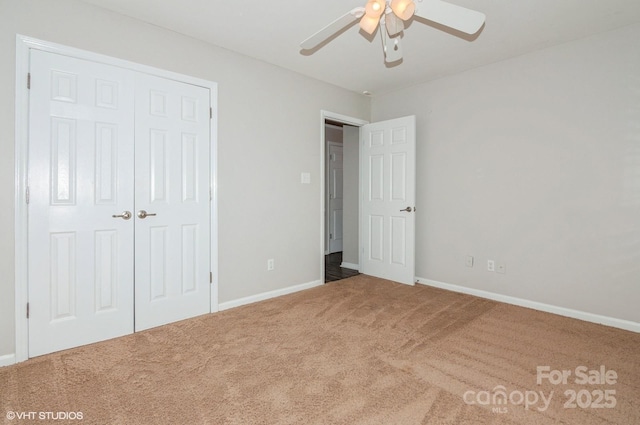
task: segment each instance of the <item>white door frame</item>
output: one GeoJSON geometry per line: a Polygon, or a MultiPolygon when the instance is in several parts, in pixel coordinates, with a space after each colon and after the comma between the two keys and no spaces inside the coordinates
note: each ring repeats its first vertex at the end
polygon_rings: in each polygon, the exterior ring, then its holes
{"type": "MultiPolygon", "coordinates": [[[[320,131],[320,157],[321,161],[320,168],[320,198],[322,207],[320,211],[320,271],[321,273],[320,280],[323,285],[325,281],[325,261],[326,215],[327,204],[326,195],[327,191],[326,184],[326,153],[325,130],[325,121],[330,120],[353,126],[360,127],[370,122],[368,121],[340,114],[324,110],[321,110],[320,131]]],[[[360,255],[360,248],[359,251],[358,255],[360,255]]]]}
{"type": "Polygon", "coordinates": [[[15,261],[15,362],[28,360],[28,322],[27,318],[28,286],[28,243],[27,234],[28,226],[26,201],[27,197],[29,105],[28,75],[29,69],[29,49],[36,49],[100,63],[107,64],[207,88],[210,90],[210,106],[213,112],[210,126],[211,202],[210,206],[211,214],[211,262],[213,282],[211,289],[211,313],[219,310],[218,301],[218,225],[217,166],[217,104],[218,97],[217,84],[213,82],[123,60],[87,51],[40,40],[17,34],[16,39],[15,145],[15,261]]]}

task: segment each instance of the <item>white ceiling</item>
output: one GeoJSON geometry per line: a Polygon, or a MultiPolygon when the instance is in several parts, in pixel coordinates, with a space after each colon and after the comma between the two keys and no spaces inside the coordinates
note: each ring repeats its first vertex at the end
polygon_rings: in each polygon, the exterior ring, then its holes
{"type": "Polygon", "coordinates": [[[356,6],[364,6],[367,0],[280,0],[276,1],[258,0],[82,0],[89,3],[223,47],[336,85],[357,92],[370,91],[375,95],[522,54],[552,45],[640,22],[640,0],[448,0],[452,3],[485,13],[487,17],[485,26],[475,40],[464,39],[446,32],[425,20],[412,19],[404,32],[403,44],[404,60],[394,68],[385,66],[379,34],[370,41],[354,25],[310,55],[304,55],[299,46],[300,42],[356,6]]]}

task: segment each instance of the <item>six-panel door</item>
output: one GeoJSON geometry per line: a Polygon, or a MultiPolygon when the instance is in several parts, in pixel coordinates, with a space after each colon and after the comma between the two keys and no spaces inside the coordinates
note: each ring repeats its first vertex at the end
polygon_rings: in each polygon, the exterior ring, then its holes
{"type": "Polygon", "coordinates": [[[209,126],[209,91],[203,88],[139,73],[136,79],[135,211],[136,215],[135,238],[136,242],[135,257],[136,331],[210,312],[210,255],[209,126]],[[139,217],[143,211],[148,215],[144,218],[139,217]]]}
{"type": "Polygon", "coordinates": [[[29,158],[29,297],[30,309],[29,332],[29,353],[31,357],[126,334],[133,331],[134,300],[133,295],[133,221],[112,217],[132,208],[133,199],[134,76],[122,69],[34,50],[31,55],[30,127],[29,158]]]}
{"type": "Polygon", "coordinates": [[[209,89],[155,77],[120,68],[36,50],[31,51],[29,174],[29,349],[30,357],[111,338],[172,321],[209,312],[209,233],[209,89]],[[138,212],[148,210],[149,216],[140,219],[138,212]]]}
{"type": "Polygon", "coordinates": [[[361,240],[363,244],[360,261],[360,271],[365,274],[392,280],[410,285],[414,285],[415,260],[415,116],[400,118],[366,125],[362,127],[361,164],[361,183],[362,197],[360,221],[361,240]]]}

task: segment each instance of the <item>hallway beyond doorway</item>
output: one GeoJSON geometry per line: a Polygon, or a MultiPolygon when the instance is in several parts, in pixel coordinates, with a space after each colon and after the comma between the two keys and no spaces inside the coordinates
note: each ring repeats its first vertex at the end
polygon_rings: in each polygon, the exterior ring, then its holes
{"type": "Polygon", "coordinates": [[[359,271],[342,267],[341,268],[342,260],[342,252],[337,252],[331,254],[325,255],[325,283],[339,280],[354,276],[359,274],[359,271]]]}

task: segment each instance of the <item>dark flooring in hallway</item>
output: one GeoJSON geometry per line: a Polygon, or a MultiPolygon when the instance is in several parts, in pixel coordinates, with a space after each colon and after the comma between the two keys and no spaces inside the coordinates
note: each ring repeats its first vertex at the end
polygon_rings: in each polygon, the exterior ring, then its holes
{"type": "Polygon", "coordinates": [[[342,252],[337,252],[325,256],[325,283],[339,280],[354,276],[360,273],[356,270],[340,267],[342,260],[342,252]]]}

